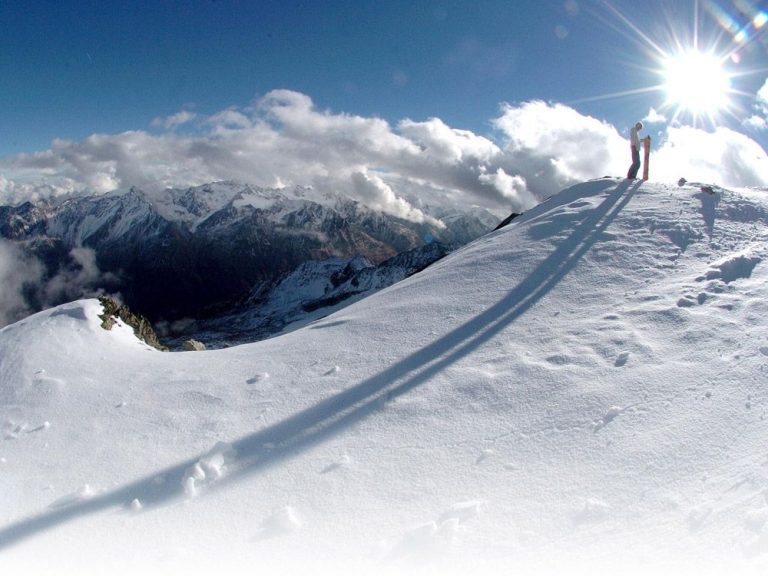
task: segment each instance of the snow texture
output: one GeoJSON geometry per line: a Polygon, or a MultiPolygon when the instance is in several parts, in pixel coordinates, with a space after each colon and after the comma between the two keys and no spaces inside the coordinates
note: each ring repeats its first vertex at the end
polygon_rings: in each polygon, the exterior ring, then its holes
{"type": "Polygon", "coordinates": [[[768,567],[768,428],[766,424],[768,361],[768,198],[764,191],[720,189],[705,195],[696,187],[601,179],[568,188],[500,229],[462,248],[422,272],[298,330],[265,341],[192,354],[158,352],[141,343],[126,326],[102,330],[97,300],[82,300],[41,312],[0,331],[0,574],[688,574],[765,574],[768,567]]]}

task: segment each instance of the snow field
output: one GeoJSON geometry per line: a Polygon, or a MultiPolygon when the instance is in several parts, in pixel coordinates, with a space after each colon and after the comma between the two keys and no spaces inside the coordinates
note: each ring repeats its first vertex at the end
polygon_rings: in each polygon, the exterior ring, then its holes
{"type": "Polygon", "coordinates": [[[149,350],[122,327],[107,333],[98,326],[99,303],[85,300],[41,313],[0,331],[0,487],[13,497],[0,499],[0,567],[59,573],[168,571],[289,574],[308,570],[337,573],[618,573],[761,574],[768,566],[768,466],[765,383],[768,372],[768,294],[767,281],[768,200],[762,192],[722,190],[711,196],[692,186],[677,187],[603,179],[567,189],[505,227],[465,247],[421,273],[301,329],[270,340],[218,351],[171,355],[149,350]]]}

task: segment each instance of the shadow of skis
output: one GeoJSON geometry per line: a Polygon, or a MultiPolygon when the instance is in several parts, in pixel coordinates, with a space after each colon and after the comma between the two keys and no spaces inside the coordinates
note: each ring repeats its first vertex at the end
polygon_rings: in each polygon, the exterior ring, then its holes
{"type": "MultiPolygon", "coordinates": [[[[382,408],[390,401],[414,389],[479,348],[513,323],[550,292],[575,266],[632,198],[642,182],[623,181],[609,194],[537,268],[502,299],[479,315],[379,373],[284,420],[231,443],[235,455],[228,465],[228,474],[205,487],[206,492],[213,492],[299,454],[323,442],[382,408]]],[[[157,507],[180,499],[184,494],[182,485],[187,473],[200,460],[193,458],[112,491],[22,520],[0,529],[0,549],[67,522],[108,508],[125,507],[137,497],[146,508],[157,507]]]]}

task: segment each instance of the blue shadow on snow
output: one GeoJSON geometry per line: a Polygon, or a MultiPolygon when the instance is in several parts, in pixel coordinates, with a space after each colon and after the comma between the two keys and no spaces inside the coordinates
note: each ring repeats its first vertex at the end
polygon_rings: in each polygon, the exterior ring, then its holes
{"type": "MultiPolygon", "coordinates": [[[[640,181],[622,181],[606,197],[537,268],[502,299],[479,315],[379,373],[286,419],[233,442],[232,446],[236,454],[224,477],[204,487],[207,494],[302,453],[366,418],[390,400],[407,393],[482,346],[522,316],[547,294],[571,271],[628,203],[641,185],[640,181]]],[[[147,509],[169,503],[181,497],[183,479],[186,473],[199,459],[195,458],[165,469],[111,491],[30,517],[0,528],[0,550],[69,521],[109,508],[125,507],[137,497],[147,509]]]]}

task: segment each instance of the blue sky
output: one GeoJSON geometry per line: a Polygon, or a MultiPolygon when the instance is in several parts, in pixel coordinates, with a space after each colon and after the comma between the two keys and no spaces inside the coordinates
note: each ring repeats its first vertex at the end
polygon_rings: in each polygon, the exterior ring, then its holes
{"type": "MultiPolygon", "coordinates": [[[[435,117],[454,130],[465,130],[496,141],[504,102],[515,106],[536,100],[566,105],[579,113],[611,124],[624,136],[628,125],[656,110],[675,126],[694,123],[684,112],[671,122],[675,110],[664,110],[664,90],[646,90],[661,83],[659,48],[672,52],[676,44],[714,46],[719,54],[735,53],[725,62],[733,76],[729,110],[711,121],[699,118],[696,125],[711,132],[719,125],[745,135],[766,150],[768,103],[755,97],[768,78],[768,26],[759,18],[768,8],[756,0],[610,0],[434,0],[430,1],[314,0],[192,0],[181,3],[154,1],[8,1],[0,2],[0,156],[7,159],[0,172],[7,180],[19,177],[20,167],[7,160],[18,154],[49,150],[54,139],[82,141],[92,135],[144,131],[154,135],[170,129],[177,138],[200,131],[201,120],[228,109],[246,112],[275,90],[289,90],[309,97],[315,110],[387,121],[394,128],[406,118],[420,123],[435,117]]],[[[665,138],[663,125],[655,131],[665,138]]]]}

